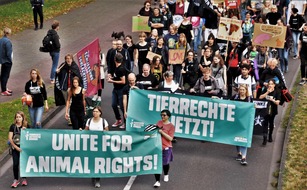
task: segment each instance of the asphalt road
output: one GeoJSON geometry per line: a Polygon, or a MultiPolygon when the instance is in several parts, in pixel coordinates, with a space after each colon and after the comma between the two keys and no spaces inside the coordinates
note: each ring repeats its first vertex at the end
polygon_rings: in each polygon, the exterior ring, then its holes
{"type": "MultiPolygon", "coordinates": [[[[238,162],[234,160],[236,153],[234,146],[220,144],[207,142],[203,143],[198,141],[183,139],[178,139],[178,143],[174,145],[174,160],[171,164],[170,175],[170,181],[166,183],[162,181],[160,189],[179,190],[189,189],[200,190],[206,189],[211,190],[261,190],[270,189],[270,183],[273,179],[272,172],[278,169],[278,162],[280,158],[284,133],[284,129],[279,128],[283,107],[280,107],[278,116],[275,121],[277,129],[274,130],[274,143],[268,143],[266,147],[261,146],[262,140],[262,136],[254,136],[253,141],[252,148],[248,149],[248,157],[247,155],[248,166],[244,167],[238,162]]],[[[60,23],[60,29],[59,34],[61,38],[62,48],[60,60],[64,60],[65,53],[75,53],[84,46],[97,37],[100,39],[103,52],[110,48],[112,31],[120,31],[124,30],[126,34],[131,34],[131,16],[136,15],[138,11],[143,5],[143,1],[137,0],[98,0],[93,3],[56,18],[60,23]]],[[[38,51],[42,39],[46,33],[48,28],[36,31],[29,29],[12,37],[14,52],[14,63],[8,87],[13,89],[15,97],[21,96],[25,83],[29,76],[29,72],[31,68],[38,68],[41,72],[50,88],[49,77],[51,62],[49,55],[38,51]]],[[[62,189],[67,190],[80,190],[93,188],[90,179],[82,178],[28,178],[29,186],[24,189],[39,190],[43,189],[48,190],[62,189]]],[[[111,94],[112,86],[107,84],[103,94],[102,106],[103,110],[103,115],[111,125],[114,121],[114,116],[111,107],[111,94]]],[[[125,189],[129,178],[111,178],[101,180],[102,189],[114,190],[125,189]]],[[[143,176],[137,176],[130,189],[137,190],[142,190],[151,189],[155,181],[153,175],[147,175],[143,176]]],[[[10,187],[13,177],[11,165],[12,161],[10,159],[1,169],[5,175],[1,176],[0,181],[1,190],[11,189],[10,187]]],[[[64,116],[64,112],[61,112],[44,127],[61,128],[68,129],[64,116]]],[[[289,72],[285,76],[289,87],[299,67],[299,61],[290,59],[290,67],[289,72]]],[[[15,98],[11,97],[0,97],[0,102],[15,98]]],[[[46,21],[45,26],[50,25],[51,21],[46,21]]],[[[136,40],[137,34],[133,34],[136,40]]]]}

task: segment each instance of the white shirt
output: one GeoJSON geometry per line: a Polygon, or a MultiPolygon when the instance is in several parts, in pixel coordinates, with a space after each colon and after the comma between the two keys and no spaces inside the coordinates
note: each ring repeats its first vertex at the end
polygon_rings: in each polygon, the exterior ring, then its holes
{"type": "Polygon", "coordinates": [[[89,130],[94,131],[102,131],[106,130],[104,128],[108,127],[108,121],[107,123],[106,119],[100,118],[101,119],[97,122],[95,122],[93,118],[89,119],[88,118],[86,125],[87,126],[89,126],[89,130]],[[89,121],[91,120],[91,122],[89,125],[89,121]],[[104,126],[102,123],[104,120],[104,126]]]}

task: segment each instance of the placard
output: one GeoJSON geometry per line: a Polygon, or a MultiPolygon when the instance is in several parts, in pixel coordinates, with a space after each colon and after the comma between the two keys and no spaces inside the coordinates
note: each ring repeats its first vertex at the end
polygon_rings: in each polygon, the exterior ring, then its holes
{"type": "Polygon", "coordinates": [[[149,17],[147,16],[133,16],[132,19],[132,32],[151,32],[151,28],[148,25],[148,21],[149,17]]]}
{"type": "Polygon", "coordinates": [[[155,56],[158,56],[161,60],[161,55],[154,53],[150,51],[148,51],[147,56],[146,58],[150,60],[151,62],[153,58],[155,56]]]}
{"type": "Polygon", "coordinates": [[[254,34],[252,40],[253,45],[257,45],[270,47],[277,48],[284,48],[284,46],[286,34],[287,29],[286,26],[280,26],[264,24],[255,23],[254,26],[254,34]]]}
{"type": "Polygon", "coordinates": [[[169,52],[169,64],[182,64],[184,60],[185,56],[185,49],[170,49],[169,52]]]}
{"type": "Polygon", "coordinates": [[[218,31],[217,38],[219,39],[236,42],[240,42],[240,40],[243,36],[241,25],[242,25],[242,21],[241,20],[233,19],[222,17],[220,17],[220,19],[218,31]]]}

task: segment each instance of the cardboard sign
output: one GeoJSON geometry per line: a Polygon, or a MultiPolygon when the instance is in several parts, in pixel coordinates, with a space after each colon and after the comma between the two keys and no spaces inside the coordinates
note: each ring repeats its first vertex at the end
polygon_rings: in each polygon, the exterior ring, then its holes
{"type": "Polygon", "coordinates": [[[242,28],[241,29],[242,22],[241,20],[233,19],[222,17],[220,17],[220,21],[218,31],[217,38],[219,39],[236,42],[239,42],[242,37],[243,37],[242,28]]]}
{"type": "Polygon", "coordinates": [[[185,56],[185,49],[170,49],[169,52],[169,64],[182,64],[184,60],[185,56]]]}
{"type": "Polygon", "coordinates": [[[255,23],[254,26],[254,34],[252,39],[252,43],[255,45],[265,46],[269,47],[278,48],[284,48],[284,46],[286,34],[287,29],[286,26],[278,26],[274,25],[262,24],[255,23]]]}
{"type": "Polygon", "coordinates": [[[225,0],[226,7],[229,9],[237,9],[238,8],[240,4],[240,0],[225,0]]]}
{"type": "Polygon", "coordinates": [[[151,61],[152,61],[154,56],[158,56],[161,60],[161,55],[154,53],[150,51],[148,51],[147,56],[146,58],[150,60],[151,61]]]}
{"type": "Polygon", "coordinates": [[[148,21],[149,17],[147,16],[133,16],[132,19],[132,32],[150,32],[151,30],[151,29],[148,25],[148,21]]]}

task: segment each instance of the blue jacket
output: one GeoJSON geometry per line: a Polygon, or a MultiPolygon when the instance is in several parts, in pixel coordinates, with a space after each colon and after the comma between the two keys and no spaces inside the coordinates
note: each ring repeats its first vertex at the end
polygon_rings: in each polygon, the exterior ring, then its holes
{"type": "Polygon", "coordinates": [[[5,35],[4,37],[0,39],[0,64],[7,63],[12,63],[12,44],[10,40],[5,35]]]}

